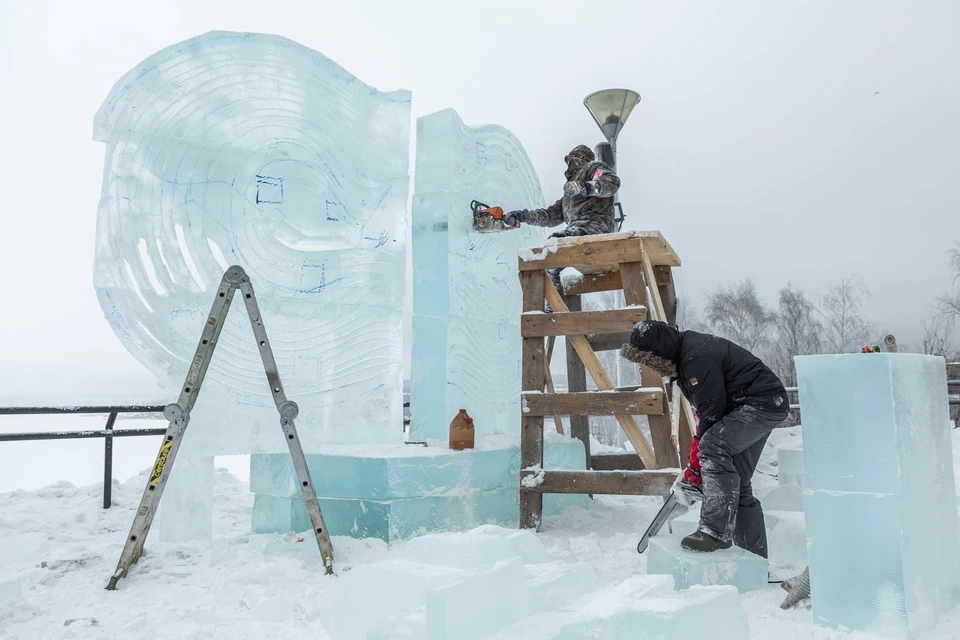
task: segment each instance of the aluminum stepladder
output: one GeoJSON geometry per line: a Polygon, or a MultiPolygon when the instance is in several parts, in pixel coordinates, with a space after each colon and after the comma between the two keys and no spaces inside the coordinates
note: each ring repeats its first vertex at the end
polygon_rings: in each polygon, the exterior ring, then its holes
{"type": "Polygon", "coordinates": [[[331,543],[294,423],[299,411],[297,404],[287,399],[280,380],[276,362],[269,343],[250,279],[240,266],[230,266],[223,276],[196,351],[177,401],[164,407],[164,415],[169,424],[115,572],[110,579],[106,589],[115,590],[118,582],[140,558],[153,519],[203,381],[228,312],[233,297],[238,288],[242,295],[274,400],[280,416],[280,424],[285,437],[320,552],[326,573],[333,574],[333,552],[331,543]]]}

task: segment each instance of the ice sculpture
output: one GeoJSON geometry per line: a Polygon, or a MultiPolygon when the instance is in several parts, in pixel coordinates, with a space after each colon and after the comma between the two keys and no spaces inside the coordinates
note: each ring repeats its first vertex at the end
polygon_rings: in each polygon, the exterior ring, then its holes
{"type": "Polygon", "coordinates": [[[814,617],[827,624],[855,629],[916,634],[935,625],[939,616],[957,604],[960,549],[946,388],[946,372],[943,358],[909,354],[834,355],[796,357],[802,418],[805,483],[804,500],[814,617]]]}
{"type": "MultiPolygon", "coordinates": [[[[402,419],[402,313],[409,158],[410,94],[406,90],[383,93],[363,83],[323,55],[279,36],[211,31],[151,55],[117,82],[96,115],[94,138],[106,143],[106,163],[98,216],[94,281],[101,306],[116,335],[133,355],[174,390],[182,383],[222,273],[231,264],[240,264],[251,276],[288,396],[300,405],[299,429],[305,450],[324,444],[400,442],[402,419]]],[[[182,456],[287,451],[248,321],[241,304],[229,315],[182,449],[182,456]]]]}
{"type": "Polygon", "coordinates": [[[517,264],[518,248],[542,243],[547,231],[526,225],[518,231],[481,234],[473,231],[470,203],[475,200],[509,210],[543,206],[543,197],[534,169],[521,144],[508,130],[498,126],[467,127],[452,108],[418,118],[413,220],[413,357],[411,367],[411,440],[446,439],[448,425],[459,409],[466,409],[475,420],[478,436],[493,433],[519,434],[520,417],[520,317],[522,306],[517,264]]]}

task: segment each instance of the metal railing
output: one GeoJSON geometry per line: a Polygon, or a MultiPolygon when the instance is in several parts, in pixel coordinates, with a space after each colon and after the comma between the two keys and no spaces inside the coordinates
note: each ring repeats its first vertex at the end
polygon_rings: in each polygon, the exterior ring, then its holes
{"type": "MultiPolygon", "coordinates": [[[[119,414],[163,414],[164,405],[99,405],[90,406],[0,407],[0,415],[62,415],[66,414],[83,415],[107,414],[103,430],[64,430],[56,431],[0,433],[0,442],[75,439],[104,438],[103,509],[111,508],[112,499],[113,437],[163,436],[166,432],[166,428],[114,429],[119,414]]],[[[409,425],[410,419],[407,415],[410,406],[409,397],[405,396],[404,403],[404,428],[409,425]]]]}
{"type": "Polygon", "coordinates": [[[162,435],[166,432],[166,428],[144,429],[129,429],[115,430],[114,426],[119,414],[162,414],[164,407],[155,405],[130,405],[126,406],[94,406],[0,407],[0,415],[51,415],[74,414],[107,414],[104,430],[60,431],[8,433],[0,433],[0,442],[9,441],[28,441],[97,438],[104,438],[103,509],[110,508],[112,500],[113,437],[126,437],[162,435]]]}

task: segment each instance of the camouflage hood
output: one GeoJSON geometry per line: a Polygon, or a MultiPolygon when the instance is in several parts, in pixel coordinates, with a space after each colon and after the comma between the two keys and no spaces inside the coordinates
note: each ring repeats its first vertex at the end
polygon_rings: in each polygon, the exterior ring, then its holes
{"type": "Polygon", "coordinates": [[[584,145],[578,145],[565,156],[564,160],[567,165],[565,176],[568,181],[576,180],[587,166],[595,160],[595,154],[590,148],[584,145]]]}

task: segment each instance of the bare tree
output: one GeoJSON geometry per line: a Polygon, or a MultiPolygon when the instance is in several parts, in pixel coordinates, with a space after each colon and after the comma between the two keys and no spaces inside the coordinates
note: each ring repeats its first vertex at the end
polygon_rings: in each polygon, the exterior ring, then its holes
{"type": "Polygon", "coordinates": [[[949,260],[952,273],[952,290],[942,296],[938,300],[939,312],[948,319],[951,323],[960,317],[960,242],[955,247],[948,252],[949,260]]]}
{"type": "Polygon", "coordinates": [[[756,353],[767,346],[770,328],[773,323],[773,314],[767,310],[759,299],[753,281],[746,279],[729,288],[720,287],[709,296],[706,308],[707,319],[714,331],[747,349],[756,353]]]}
{"type": "Polygon", "coordinates": [[[922,341],[922,350],[924,354],[948,357],[954,353],[954,347],[952,343],[952,323],[950,317],[942,313],[935,313],[929,321],[925,320],[922,323],[923,334],[922,341]]]}
{"type": "Polygon", "coordinates": [[[815,305],[810,301],[802,290],[792,288],[790,284],[780,290],[778,306],[775,316],[776,332],[776,341],[772,350],[772,364],[786,386],[796,386],[796,381],[794,356],[820,353],[821,347],[820,334],[822,330],[815,305]]]}
{"type": "Polygon", "coordinates": [[[707,328],[701,320],[696,308],[689,300],[686,296],[678,296],[677,301],[678,305],[677,316],[677,328],[682,331],[689,330],[705,332],[707,328]]]}
{"type": "Polygon", "coordinates": [[[829,289],[828,293],[821,296],[818,312],[824,327],[823,340],[825,348],[831,353],[846,353],[859,350],[868,339],[872,326],[862,315],[862,306],[872,295],[859,278],[852,277],[843,280],[829,289]]]}

